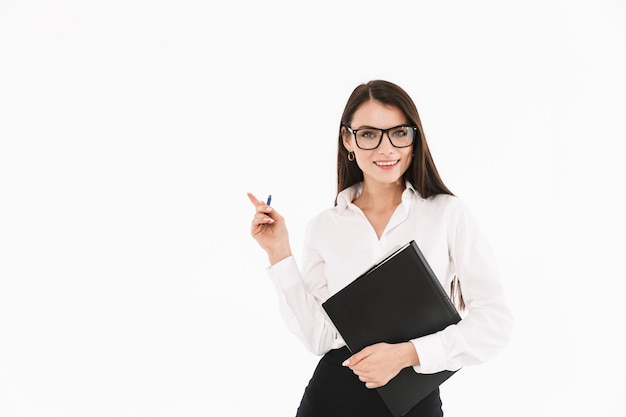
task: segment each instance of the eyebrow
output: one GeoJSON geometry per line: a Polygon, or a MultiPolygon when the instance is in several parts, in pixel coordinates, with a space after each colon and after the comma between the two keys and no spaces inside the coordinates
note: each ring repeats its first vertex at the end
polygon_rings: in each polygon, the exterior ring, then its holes
{"type": "Polygon", "coordinates": [[[352,130],[369,129],[373,129],[384,130],[391,129],[399,127],[408,126],[410,126],[408,122],[401,124],[390,127],[391,128],[383,129],[381,128],[368,125],[364,125],[352,130]]]}

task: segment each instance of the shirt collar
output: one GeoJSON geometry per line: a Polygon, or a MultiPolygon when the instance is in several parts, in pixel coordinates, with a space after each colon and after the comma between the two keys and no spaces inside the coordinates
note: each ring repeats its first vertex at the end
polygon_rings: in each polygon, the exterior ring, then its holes
{"type": "MultiPolygon", "coordinates": [[[[340,214],[347,209],[352,202],[362,193],[363,187],[363,183],[359,182],[341,191],[337,196],[337,208],[340,214]]],[[[402,195],[402,204],[407,207],[414,199],[424,200],[419,193],[409,181],[405,181],[405,189],[402,195]]]]}
{"type": "Polygon", "coordinates": [[[338,194],[337,199],[337,207],[339,214],[343,213],[356,198],[361,194],[363,187],[363,183],[359,182],[343,190],[338,194]]]}

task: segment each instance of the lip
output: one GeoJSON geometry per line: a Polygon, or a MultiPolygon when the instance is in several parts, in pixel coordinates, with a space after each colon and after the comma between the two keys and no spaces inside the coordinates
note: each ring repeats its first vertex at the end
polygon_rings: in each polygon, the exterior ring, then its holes
{"type": "Polygon", "coordinates": [[[384,169],[392,169],[398,165],[400,161],[399,159],[396,159],[392,160],[380,160],[372,162],[379,168],[384,169]]]}

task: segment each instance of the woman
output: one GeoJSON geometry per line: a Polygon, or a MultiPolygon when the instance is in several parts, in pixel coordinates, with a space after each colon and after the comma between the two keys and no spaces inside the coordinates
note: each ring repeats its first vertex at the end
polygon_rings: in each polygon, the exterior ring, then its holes
{"type": "MultiPolygon", "coordinates": [[[[270,262],[269,273],[275,284],[287,325],[314,354],[323,355],[305,391],[297,413],[297,417],[322,416],[391,416],[374,388],[382,386],[406,367],[413,367],[415,372],[433,373],[481,363],[491,359],[503,349],[510,336],[512,319],[504,299],[501,282],[489,245],[465,205],[448,190],[439,176],[427,145],[416,106],[407,93],[397,85],[386,81],[376,80],[356,87],[346,104],[339,128],[338,155],[338,192],[334,206],[322,212],[310,221],[306,230],[302,268],[298,266],[292,254],[284,218],[273,208],[248,193],[249,198],[256,209],[250,233],[267,253],[270,262]],[[351,355],[336,328],[325,318],[321,304],[394,248],[415,239],[438,278],[462,313],[462,321],[436,333],[398,344],[377,343],[351,355]]],[[[443,416],[438,388],[408,412],[407,416],[443,416]]]]}

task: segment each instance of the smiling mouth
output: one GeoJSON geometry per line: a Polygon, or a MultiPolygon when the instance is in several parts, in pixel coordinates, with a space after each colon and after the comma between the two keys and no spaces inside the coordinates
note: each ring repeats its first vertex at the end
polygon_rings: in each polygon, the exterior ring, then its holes
{"type": "Polygon", "coordinates": [[[391,166],[395,165],[399,163],[399,160],[394,160],[396,161],[375,161],[374,164],[376,164],[378,166],[391,166]]]}

